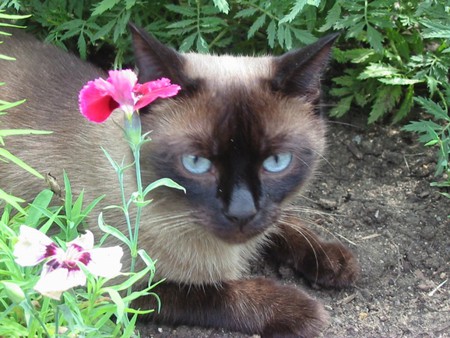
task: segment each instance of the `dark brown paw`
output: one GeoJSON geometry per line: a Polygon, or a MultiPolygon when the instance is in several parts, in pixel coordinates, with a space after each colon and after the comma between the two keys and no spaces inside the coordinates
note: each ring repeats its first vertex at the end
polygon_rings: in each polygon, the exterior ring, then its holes
{"type": "Polygon", "coordinates": [[[303,338],[317,337],[324,328],[328,322],[329,316],[321,304],[310,297],[307,294],[295,287],[289,286],[278,286],[271,291],[273,291],[271,299],[271,310],[267,313],[271,313],[261,335],[264,338],[281,337],[285,338],[290,337],[305,337],[303,338]]]}
{"type": "Polygon", "coordinates": [[[324,287],[341,288],[352,286],[358,278],[360,272],[360,268],[357,259],[351,251],[340,243],[336,242],[322,242],[316,250],[303,259],[302,265],[297,268],[311,283],[324,287]]]}

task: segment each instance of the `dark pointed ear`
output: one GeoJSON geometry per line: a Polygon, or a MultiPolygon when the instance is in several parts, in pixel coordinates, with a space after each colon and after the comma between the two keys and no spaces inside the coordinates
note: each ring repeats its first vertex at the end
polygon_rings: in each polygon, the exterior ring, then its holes
{"type": "Polygon", "coordinates": [[[275,67],[275,75],[272,81],[272,88],[277,91],[280,91],[287,95],[298,96],[306,96],[310,101],[314,101],[318,99],[320,94],[320,79],[323,71],[329,60],[331,48],[339,33],[335,33],[324,37],[312,44],[298,50],[291,51],[274,59],[275,67]]]}
{"type": "Polygon", "coordinates": [[[169,78],[171,82],[180,85],[183,89],[192,86],[192,81],[183,73],[184,63],[183,56],[172,48],[166,46],[152,36],[144,30],[129,22],[128,26],[131,32],[136,65],[139,70],[139,81],[142,83],[155,80],[164,77],[169,78]]]}

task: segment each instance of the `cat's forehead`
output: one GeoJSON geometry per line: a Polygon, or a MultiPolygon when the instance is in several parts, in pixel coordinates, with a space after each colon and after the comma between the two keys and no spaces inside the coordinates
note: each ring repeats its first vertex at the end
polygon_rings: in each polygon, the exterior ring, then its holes
{"type": "Polygon", "coordinates": [[[313,103],[300,96],[287,96],[273,90],[269,84],[275,73],[272,57],[260,57],[203,55],[191,53],[183,55],[185,60],[183,72],[190,78],[200,80],[197,89],[176,100],[168,100],[154,107],[152,127],[156,139],[162,138],[176,149],[186,152],[193,148],[189,145],[201,146],[202,149],[222,149],[232,143],[237,147],[251,149],[262,148],[269,142],[291,139],[320,139],[323,132],[321,118],[314,112],[313,103]]]}
{"type": "Polygon", "coordinates": [[[185,60],[184,72],[191,78],[200,78],[205,80],[218,86],[240,83],[247,86],[257,85],[257,80],[263,78],[267,79],[273,77],[273,67],[272,58],[267,56],[259,57],[244,56],[218,55],[204,55],[193,53],[184,54],[185,60]]]}

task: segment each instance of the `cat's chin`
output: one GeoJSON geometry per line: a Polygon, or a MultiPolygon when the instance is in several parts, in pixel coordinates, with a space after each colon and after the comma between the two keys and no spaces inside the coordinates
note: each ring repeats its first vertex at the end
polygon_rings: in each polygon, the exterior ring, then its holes
{"type": "Polygon", "coordinates": [[[213,231],[214,235],[225,242],[226,242],[230,244],[240,244],[245,243],[256,237],[261,234],[265,232],[264,231],[244,232],[233,232],[233,233],[221,231],[213,231]]]}

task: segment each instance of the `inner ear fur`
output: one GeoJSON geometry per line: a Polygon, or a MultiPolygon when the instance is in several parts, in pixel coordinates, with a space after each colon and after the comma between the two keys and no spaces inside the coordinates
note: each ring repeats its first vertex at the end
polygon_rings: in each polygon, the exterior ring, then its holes
{"type": "Polygon", "coordinates": [[[306,96],[310,101],[314,101],[318,99],[320,94],[320,79],[330,57],[331,48],[334,42],[340,34],[335,33],[323,37],[314,43],[303,48],[291,51],[283,55],[274,58],[275,75],[272,81],[272,88],[276,91],[280,91],[287,95],[296,96],[306,96]]]}

